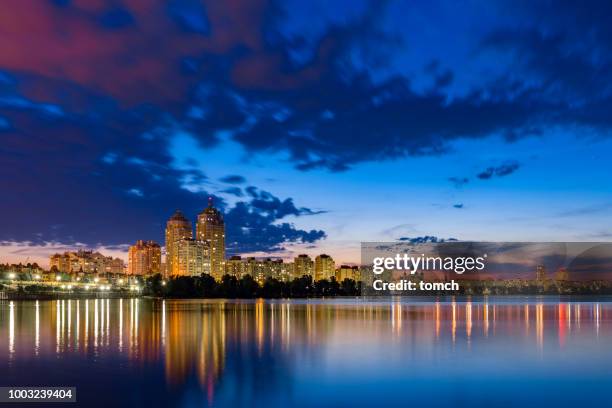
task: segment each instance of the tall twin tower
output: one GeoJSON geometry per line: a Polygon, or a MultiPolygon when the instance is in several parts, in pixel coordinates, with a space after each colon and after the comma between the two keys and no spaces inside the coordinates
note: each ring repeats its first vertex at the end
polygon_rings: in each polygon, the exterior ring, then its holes
{"type": "Polygon", "coordinates": [[[220,280],[224,273],[225,247],[225,227],[222,215],[212,204],[212,198],[209,198],[208,206],[197,217],[195,240],[191,223],[178,209],[167,222],[165,238],[166,250],[166,276],[197,276],[203,273],[210,273],[215,279],[220,280]]]}

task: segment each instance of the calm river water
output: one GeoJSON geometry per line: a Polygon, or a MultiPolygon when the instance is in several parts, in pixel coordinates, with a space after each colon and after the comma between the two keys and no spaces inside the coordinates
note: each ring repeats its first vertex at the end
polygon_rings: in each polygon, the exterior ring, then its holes
{"type": "Polygon", "coordinates": [[[612,381],[612,302],[567,302],[549,298],[491,298],[487,299],[428,300],[414,299],[389,300],[239,301],[111,299],[40,301],[0,301],[0,386],[17,385],[76,386],[78,406],[173,406],[348,407],[397,405],[453,407],[492,406],[548,406],[561,407],[610,406],[612,381]]]}

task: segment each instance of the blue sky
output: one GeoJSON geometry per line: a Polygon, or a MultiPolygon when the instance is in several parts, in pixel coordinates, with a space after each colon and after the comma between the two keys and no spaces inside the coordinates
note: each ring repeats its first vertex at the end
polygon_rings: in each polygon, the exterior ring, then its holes
{"type": "Polygon", "coordinates": [[[149,4],[116,1],[113,6],[83,1],[22,1],[3,4],[0,67],[0,188],[4,193],[0,205],[0,261],[44,260],[52,251],[85,246],[120,255],[136,238],[162,241],[164,220],[178,207],[193,219],[211,194],[226,216],[229,253],[292,257],[298,253],[330,253],[340,262],[359,262],[359,242],[431,235],[469,240],[528,241],[609,241],[612,237],[612,166],[609,159],[612,149],[612,30],[610,5],[605,2],[427,2],[280,2],[176,0],[149,4]]]}

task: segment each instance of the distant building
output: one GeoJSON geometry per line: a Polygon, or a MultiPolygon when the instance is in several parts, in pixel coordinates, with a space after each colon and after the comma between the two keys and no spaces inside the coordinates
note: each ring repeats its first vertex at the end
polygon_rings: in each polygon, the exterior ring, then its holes
{"type": "Polygon", "coordinates": [[[567,269],[565,268],[559,268],[556,273],[555,276],[555,280],[558,281],[569,281],[569,273],[567,269]]]}
{"type": "Polygon", "coordinates": [[[328,280],[335,275],[335,265],[334,261],[332,257],[326,254],[321,254],[315,258],[314,269],[315,270],[314,279],[316,281],[324,279],[328,280]]]}
{"type": "Polygon", "coordinates": [[[196,239],[207,242],[210,249],[210,266],[211,274],[216,280],[220,280],[224,273],[225,251],[225,227],[222,215],[212,204],[212,198],[209,199],[208,207],[201,212],[197,217],[196,232],[196,239]]]}
{"type": "Polygon", "coordinates": [[[70,257],[68,252],[67,252],[63,254],[55,254],[51,255],[50,260],[50,269],[56,268],[58,272],[65,273],[71,273],[71,264],[70,257]]]}
{"type": "Polygon", "coordinates": [[[153,241],[148,241],[138,240],[135,245],[130,246],[128,254],[128,274],[133,275],[146,275],[161,273],[161,249],[160,245],[153,241]]]}
{"type": "Polygon", "coordinates": [[[122,259],[103,255],[99,252],[79,250],[77,251],[51,255],[50,260],[50,268],[62,273],[96,273],[100,274],[104,273],[117,274],[125,273],[125,266],[122,259]]]}
{"type": "Polygon", "coordinates": [[[187,238],[177,241],[175,246],[176,254],[174,261],[174,270],[172,276],[199,276],[202,274],[210,274],[210,250],[207,242],[187,238]]]}
{"type": "Polygon", "coordinates": [[[536,268],[536,280],[539,281],[545,281],[546,279],[546,273],[545,266],[543,265],[538,265],[536,268]]]}
{"type": "Polygon", "coordinates": [[[288,282],[292,280],[295,275],[294,274],[294,263],[292,262],[283,262],[281,265],[281,274],[279,278],[279,280],[283,281],[284,282],[288,282]]]}
{"type": "Polygon", "coordinates": [[[309,276],[314,278],[314,265],[312,260],[309,256],[305,254],[301,254],[294,258],[294,278],[299,278],[305,275],[309,276]]]}
{"type": "Polygon", "coordinates": [[[283,280],[284,264],[283,259],[272,259],[268,258],[264,261],[266,272],[266,277],[272,278],[278,280],[283,280]]]}
{"type": "Polygon", "coordinates": [[[336,272],[336,279],[339,283],[346,279],[351,279],[356,281],[360,281],[361,279],[359,267],[357,266],[341,265],[336,272]]]}
{"type": "Polygon", "coordinates": [[[263,259],[258,259],[254,257],[250,257],[243,259],[239,256],[232,256],[231,258],[225,261],[225,273],[240,279],[246,275],[249,275],[260,284],[264,283],[266,279],[271,278],[288,281],[287,277],[291,275],[287,271],[286,265],[282,259],[273,259],[269,258],[263,259]]]}
{"type": "Polygon", "coordinates": [[[165,276],[179,275],[178,255],[177,242],[183,239],[191,239],[193,234],[191,224],[187,218],[183,215],[181,211],[177,210],[170,218],[167,222],[166,226],[165,235],[166,261],[165,276]]]}
{"type": "Polygon", "coordinates": [[[246,273],[246,267],[245,263],[240,256],[233,256],[229,258],[231,259],[226,260],[224,265],[225,273],[231,276],[235,276],[237,279],[241,279],[246,273]]]}
{"type": "Polygon", "coordinates": [[[264,272],[261,270],[262,266],[261,263],[254,257],[249,257],[244,261],[244,265],[245,275],[250,275],[253,279],[257,279],[257,275],[260,275],[264,272]]]}

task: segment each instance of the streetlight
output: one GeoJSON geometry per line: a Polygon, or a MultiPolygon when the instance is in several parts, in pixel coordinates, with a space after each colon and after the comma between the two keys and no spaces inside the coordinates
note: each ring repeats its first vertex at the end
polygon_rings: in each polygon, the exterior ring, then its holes
{"type": "Polygon", "coordinates": [[[61,276],[57,276],[56,278],[56,282],[57,280],[58,282],[62,280],[61,276]]]}
{"type": "Polygon", "coordinates": [[[9,279],[13,280],[14,279],[16,278],[16,274],[14,273],[9,273],[8,275],[9,279]]]}

